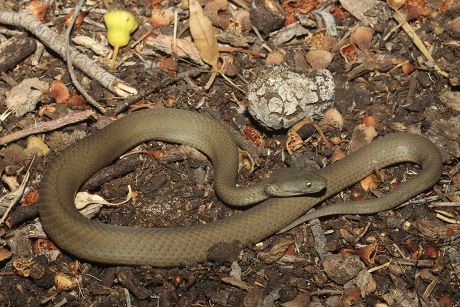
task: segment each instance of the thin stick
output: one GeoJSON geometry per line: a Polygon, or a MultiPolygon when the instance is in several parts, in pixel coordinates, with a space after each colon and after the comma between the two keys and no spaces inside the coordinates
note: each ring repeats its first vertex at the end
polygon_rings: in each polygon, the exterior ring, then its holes
{"type": "Polygon", "coordinates": [[[85,98],[91,105],[98,109],[101,113],[105,113],[106,111],[98,102],[89,95],[80,83],[77,78],[74,72],[72,64],[72,57],[70,51],[70,37],[74,23],[80,12],[86,0],[80,0],[75,8],[64,36],[65,40],[65,49],[67,64],[68,71],[71,78],[73,84],[77,89],[85,98]]]}
{"type": "Polygon", "coordinates": [[[95,114],[93,110],[84,111],[67,115],[55,120],[47,122],[43,122],[29,126],[29,127],[23,130],[18,131],[0,138],[0,146],[22,138],[26,137],[30,135],[41,133],[54,130],[67,125],[82,121],[95,114]]]}
{"type": "Polygon", "coordinates": [[[436,217],[441,220],[449,223],[454,224],[460,225],[460,220],[458,220],[451,218],[445,216],[439,213],[438,214],[437,212],[436,217]]]}
{"type": "Polygon", "coordinates": [[[425,46],[423,42],[413,29],[407,22],[405,17],[400,11],[396,10],[395,9],[395,13],[393,15],[394,19],[398,22],[409,37],[422,53],[428,60],[434,64],[435,69],[438,74],[444,77],[449,77],[448,73],[442,70],[441,69],[437,64],[433,58],[431,54],[425,46]]]}
{"type": "Polygon", "coordinates": [[[375,267],[371,268],[367,270],[370,274],[371,273],[384,268],[389,266],[391,263],[391,261],[388,262],[375,267]]]}
{"type": "Polygon", "coordinates": [[[265,42],[265,41],[258,30],[253,26],[251,24],[251,27],[254,32],[259,39],[262,43],[262,47],[266,49],[268,52],[272,52],[272,50],[265,42]]]}
{"type": "Polygon", "coordinates": [[[116,59],[118,55],[119,51],[119,45],[115,45],[114,47],[114,51],[113,52],[110,66],[112,70],[115,70],[116,66],[116,59]]]}
{"type": "Polygon", "coordinates": [[[441,207],[460,207],[460,202],[437,202],[432,204],[431,203],[428,207],[430,208],[441,207]]]}
{"type": "MultiPolygon", "coordinates": [[[[19,12],[8,11],[0,10],[0,24],[3,24],[18,27],[28,31],[38,38],[41,42],[61,56],[65,60],[66,56],[63,36],[45,25],[36,19],[34,15],[28,10],[23,10],[19,12]]],[[[98,81],[103,86],[112,92],[122,97],[127,97],[138,92],[137,90],[111,74],[99,66],[93,61],[85,55],[79,52],[74,48],[70,48],[74,65],[90,77],[98,81]]]]}
{"type": "Polygon", "coordinates": [[[0,225],[2,225],[6,219],[13,206],[17,203],[22,196],[24,192],[27,183],[29,179],[30,173],[30,169],[34,161],[34,159],[32,159],[32,160],[23,179],[23,180],[18,188],[14,191],[9,194],[14,196],[14,197],[10,202],[9,206],[8,207],[3,215],[0,220],[0,225]]]}
{"type": "Polygon", "coordinates": [[[242,48],[230,47],[219,47],[219,52],[229,53],[236,52],[247,54],[258,57],[265,58],[266,56],[267,55],[263,52],[255,51],[242,48]]]}
{"type": "Polygon", "coordinates": [[[178,12],[177,8],[174,12],[174,20],[173,37],[173,43],[172,50],[174,55],[175,55],[177,46],[177,36],[178,18],[178,12]]]}
{"type": "Polygon", "coordinates": [[[163,88],[167,86],[172,83],[179,81],[191,75],[197,75],[208,71],[201,68],[191,69],[191,70],[176,74],[175,76],[170,79],[163,80],[156,84],[151,86],[150,88],[143,93],[131,96],[116,106],[114,110],[107,113],[106,115],[116,115],[122,112],[126,109],[131,105],[135,103],[144,97],[146,97],[163,88]]]}

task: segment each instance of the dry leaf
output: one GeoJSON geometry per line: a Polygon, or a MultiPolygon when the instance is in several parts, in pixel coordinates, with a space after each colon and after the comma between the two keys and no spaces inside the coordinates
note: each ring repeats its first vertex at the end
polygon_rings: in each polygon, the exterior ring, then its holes
{"type": "Polygon", "coordinates": [[[16,257],[13,261],[12,265],[16,274],[22,277],[29,277],[31,272],[31,268],[33,264],[32,260],[21,257],[16,257]]]}
{"type": "Polygon", "coordinates": [[[292,300],[281,304],[282,307],[299,307],[308,306],[310,302],[310,297],[309,293],[303,293],[301,292],[292,300]]]}
{"type": "Polygon", "coordinates": [[[50,151],[49,147],[45,144],[41,138],[36,136],[30,136],[27,140],[27,144],[26,149],[27,153],[31,155],[40,157],[42,156],[46,156],[50,151]]]}
{"type": "Polygon", "coordinates": [[[346,157],[346,155],[340,148],[336,148],[338,149],[335,149],[331,157],[331,162],[335,162],[342,159],[346,157]]]}
{"type": "Polygon", "coordinates": [[[356,60],[357,54],[356,56],[357,51],[356,47],[354,45],[350,44],[346,44],[340,48],[340,54],[344,59],[347,64],[353,64],[356,60]]]}
{"type": "Polygon", "coordinates": [[[66,102],[69,98],[70,96],[68,88],[62,80],[53,80],[51,84],[48,92],[48,96],[53,97],[57,104],[58,103],[62,103],[66,102]]]}
{"type": "Polygon", "coordinates": [[[214,0],[205,4],[204,10],[211,21],[216,26],[224,30],[227,29],[231,18],[231,14],[229,9],[229,5],[227,0],[214,0]]]}
{"type": "Polygon", "coordinates": [[[119,206],[126,203],[135,197],[136,192],[132,192],[131,188],[128,184],[128,194],[125,200],[121,202],[115,203],[111,203],[107,201],[99,195],[91,194],[87,192],[80,192],[76,194],[75,201],[75,205],[82,215],[91,218],[95,216],[99,211],[102,206],[119,206]]]}
{"type": "Polygon", "coordinates": [[[54,277],[54,282],[56,289],[61,290],[68,290],[73,288],[77,286],[78,283],[75,277],[71,277],[63,273],[59,272],[57,272],[54,277]]]}
{"type": "Polygon", "coordinates": [[[350,143],[350,152],[356,151],[358,149],[366,145],[371,143],[372,141],[378,134],[374,127],[369,127],[364,124],[359,124],[354,128],[352,136],[350,143]]]}
{"type": "Polygon", "coordinates": [[[35,189],[29,189],[24,195],[22,200],[21,203],[23,205],[30,205],[35,203],[38,202],[39,196],[39,190],[35,189]]]}
{"type": "Polygon", "coordinates": [[[196,0],[189,0],[190,20],[190,31],[192,36],[194,40],[194,43],[199,52],[201,59],[206,63],[210,65],[215,69],[217,67],[218,53],[218,46],[216,36],[211,22],[208,17],[204,16],[203,10],[200,5],[196,0]]]}
{"type": "Polygon", "coordinates": [[[447,29],[452,31],[456,33],[460,33],[460,17],[458,17],[448,22],[446,27],[447,29]]]}
{"type": "Polygon", "coordinates": [[[361,119],[361,123],[368,127],[371,127],[376,128],[378,124],[375,116],[367,115],[361,119]]]}
{"type": "Polygon", "coordinates": [[[449,107],[457,111],[460,111],[460,93],[458,92],[450,91],[446,91],[448,92],[444,92],[439,95],[440,100],[444,103],[449,107]]]}
{"type": "Polygon", "coordinates": [[[30,10],[33,14],[39,21],[43,22],[45,21],[45,17],[50,6],[49,2],[41,1],[34,1],[29,3],[26,7],[26,8],[30,10]]]}
{"type": "Polygon", "coordinates": [[[284,55],[279,51],[273,51],[269,53],[266,58],[265,61],[267,65],[273,64],[278,65],[282,64],[284,61],[284,55]]]}
{"type": "MultiPolygon", "coordinates": [[[[77,28],[83,23],[84,19],[88,13],[86,12],[80,12],[77,18],[76,18],[73,26],[75,30],[77,28]]],[[[64,20],[67,27],[68,25],[69,27],[70,21],[74,13],[74,11],[72,10],[64,16],[64,20]]]]}
{"type": "Polygon", "coordinates": [[[317,49],[331,51],[335,46],[337,42],[337,38],[333,37],[328,34],[326,30],[319,30],[315,32],[314,32],[311,37],[311,48],[313,49],[317,49]]]}
{"type": "Polygon", "coordinates": [[[3,261],[7,259],[11,258],[12,254],[13,253],[9,250],[2,247],[0,247],[0,261],[3,261]]]}
{"type": "Polygon", "coordinates": [[[378,188],[378,184],[379,182],[378,177],[374,174],[372,174],[368,176],[360,181],[360,184],[364,191],[374,190],[378,188]]]}
{"type": "Polygon", "coordinates": [[[395,10],[399,9],[401,6],[405,4],[406,0],[387,0],[387,3],[389,7],[395,10]]]}
{"type": "Polygon", "coordinates": [[[286,237],[282,237],[279,241],[271,247],[270,251],[266,252],[262,252],[259,254],[259,258],[262,262],[267,263],[272,263],[276,261],[282,257],[286,252],[289,246],[294,243],[293,239],[291,238],[286,237]]]}
{"type": "Polygon", "coordinates": [[[178,67],[178,62],[176,57],[167,57],[160,60],[159,64],[159,68],[164,72],[172,74],[177,73],[178,67]]]}
{"type": "Polygon", "coordinates": [[[22,116],[28,112],[33,111],[40,100],[41,95],[48,90],[48,84],[45,82],[37,78],[28,78],[30,79],[25,79],[19,84],[12,88],[10,91],[6,92],[6,106],[12,110],[16,115],[18,117],[22,116]]]}
{"type": "Polygon", "coordinates": [[[96,54],[102,56],[107,56],[111,53],[111,49],[101,43],[90,37],[81,35],[78,35],[72,38],[72,42],[76,44],[77,45],[83,46],[90,49],[96,54]]]}
{"type": "Polygon", "coordinates": [[[172,24],[174,21],[174,10],[171,8],[158,8],[154,7],[152,10],[151,23],[154,29],[160,28],[160,27],[172,24]]]}
{"type": "Polygon", "coordinates": [[[233,21],[238,25],[237,28],[239,28],[243,33],[251,30],[251,25],[250,16],[249,12],[243,9],[239,9],[234,14],[233,21]]]}
{"type": "Polygon", "coordinates": [[[350,13],[357,19],[361,21],[366,25],[373,25],[377,23],[377,17],[372,16],[365,13],[371,10],[379,4],[379,1],[375,0],[363,0],[359,1],[351,0],[339,0],[340,3],[344,9],[350,13]]]}
{"type": "Polygon", "coordinates": [[[246,151],[239,149],[238,148],[239,158],[239,169],[243,169],[243,168],[250,173],[252,173],[254,170],[255,163],[250,154],[246,151]]]}
{"type": "Polygon", "coordinates": [[[152,47],[157,50],[167,54],[176,56],[178,58],[184,58],[200,65],[204,65],[199,52],[194,43],[188,40],[176,38],[176,40],[174,40],[173,36],[160,35],[155,36],[150,35],[144,39],[144,43],[152,47]],[[176,47],[173,52],[174,41],[176,43],[176,47]]]}
{"type": "Polygon", "coordinates": [[[367,52],[371,46],[371,43],[374,31],[370,28],[366,27],[358,27],[352,31],[350,38],[350,42],[359,48],[362,52],[367,52]]]}
{"type": "Polygon", "coordinates": [[[86,103],[86,99],[82,96],[75,92],[71,92],[70,95],[70,97],[66,102],[67,105],[75,107],[83,105],[86,103]]]}
{"type": "Polygon", "coordinates": [[[344,119],[340,112],[337,109],[333,108],[329,108],[331,109],[327,109],[324,113],[323,118],[319,124],[322,129],[327,129],[325,130],[332,128],[339,129],[339,130],[343,129],[344,123],[344,119]]]}

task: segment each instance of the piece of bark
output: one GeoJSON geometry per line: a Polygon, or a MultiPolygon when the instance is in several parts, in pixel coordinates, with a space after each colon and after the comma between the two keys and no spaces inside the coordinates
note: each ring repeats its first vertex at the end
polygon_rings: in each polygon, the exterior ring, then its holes
{"type": "Polygon", "coordinates": [[[29,37],[25,34],[21,34],[13,37],[8,40],[0,45],[0,73],[5,72],[13,68],[20,63],[26,58],[30,55],[35,52],[37,45],[35,40],[29,37]]]}
{"type": "Polygon", "coordinates": [[[144,300],[145,299],[151,295],[150,291],[143,287],[135,285],[134,281],[133,283],[134,277],[131,268],[121,268],[116,272],[116,276],[118,280],[121,285],[129,290],[134,296],[140,300],[144,300]]]}
{"type": "Polygon", "coordinates": [[[39,212],[39,206],[37,205],[31,205],[27,206],[21,206],[19,207],[14,211],[10,214],[7,220],[7,224],[10,228],[23,222],[34,218],[38,216],[39,212]]]}
{"type": "Polygon", "coordinates": [[[13,235],[7,241],[8,245],[11,249],[12,253],[17,257],[22,257],[26,258],[34,256],[33,255],[32,247],[31,242],[29,238],[19,231],[16,230],[11,233],[13,235]]]}
{"type": "MultiPolygon", "coordinates": [[[[25,9],[17,12],[6,10],[0,10],[0,23],[2,24],[24,29],[34,35],[45,45],[57,53],[65,60],[66,56],[64,40],[65,40],[63,35],[50,28],[38,20],[36,18],[30,10],[25,9]]],[[[119,79],[98,65],[87,56],[76,49],[77,48],[71,47],[71,54],[73,65],[81,70],[90,77],[96,80],[107,89],[116,94],[122,97],[127,97],[134,94],[137,94],[137,90],[126,84],[123,80],[119,79]]]]}
{"type": "Polygon", "coordinates": [[[99,187],[108,182],[117,178],[119,178],[134,171],[139,163],[136,158],[132,158],[124,160],[120,160],[113,164],[97,172],[86,182],[82,188],[82,190],[92,190],[99,187]]]}
{"type": "Polygon", "coordinates": [[[46,122],[40,122],[32,125],[22,130],[20,130],[4,136],[0,138],[0,145],[3,145],[25,137],[30,135],[47,132],[57,129],[61,127],[79,122],[84,120],[95,114],[93,110],[86,110],[85,111],[77,112],[69,114],[55,120],[50,121],[46,122]]]}

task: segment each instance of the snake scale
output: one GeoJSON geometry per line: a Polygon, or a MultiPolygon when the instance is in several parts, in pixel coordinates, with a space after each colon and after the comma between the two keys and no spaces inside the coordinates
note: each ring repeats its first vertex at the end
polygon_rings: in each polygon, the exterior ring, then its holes
{"type": "Polygon", "coordinates": [[[237,146],[230,133],[216,121],[204,115],[193,112],[171,109],[136,111],[124,117],[70,146],[55,159],[47,170],[41,187],[40,214],[42,224],[49,237],[61,248],[74,255],[90,261],[112,264],[139,264],[159,266],[169,266],[182,265],[205,260],[209,248],[220,242],[231,242],[237,240],[244,244],[257,242],[275,233],[301,216],[312,207],[381,168],[401,162],[414,162],[423,168],[418,174],[384,196],[364,202],[345,204],[330,210],[325,206],[323,215],[342,213],[342,208],[347,208],[344,213],[367,214],[393,208],[435,184],[440,179],[442,160],[437,147],[424,137],[410,134],[397,134],[386,136],[354,152],[345,158],[315,172],[326,180],[326,189],[318,195],[302,196],[283,198],[270,198],[245,211],[236,213],[229,218],[212,223],[188,227],[151,229],[109,225],[87,219],[78,212],[74,205],[75,194],[85,181],[96,171],[108,165],[125,152],[136,145],[151,139],[190,145],[205,153],[214,165],[214,187],[225,202],[241,201],[240,197],[250,197],[235,188],[238,166],[237,146]]]}

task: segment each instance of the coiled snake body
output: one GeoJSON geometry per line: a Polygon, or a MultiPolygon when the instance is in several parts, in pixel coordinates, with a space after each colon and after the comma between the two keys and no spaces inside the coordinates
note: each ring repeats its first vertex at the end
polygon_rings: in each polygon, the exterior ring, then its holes
{"type": "Polygon", "coordinates": [[[324,215],[343,213],[353,214],[372,213],[393,208],[436,183],[440,176],[442,162],[438,149],[427,139],[418,135],[400,134],[387,136],[316,172],[327,181],[326,190],[319,195],[282,198],[270,198],[247,210],[235,214],[229,218],[210,224],[170,229],[147,229],[110,225],[88,220],[79,213],[74,205],[75,194],[84,182],[96,171],[108,165],[129,149],[140,143],[151,139],[188,144],[205,153],[213,162],[215,188],[225,202],[250,203],[255,201],[245,199],[256,191],[247,194],[241,193],[235,186],[238,164],[237,146],[230,133],[214,120],[193,112],[169,109],[150,111],[141,111],[130,114],[64,150],[51,165],[47,171],[41,188],[40,215],[43,226],[50,238],[60,247],[74,255],[90,261],[114,264],[144,264],[158,266],[172,266],[205,260],[209,248],[220,242],[230,242],[237,240],[245,244],[257,242],[275,233],[296,219],[317,204],[379,169],[396,163],[409,161],[419,164],[422,168],[419,174],[380,198],[361,203],[342,204],[338,207],[327,206],[319,210],[324,215]]]}

